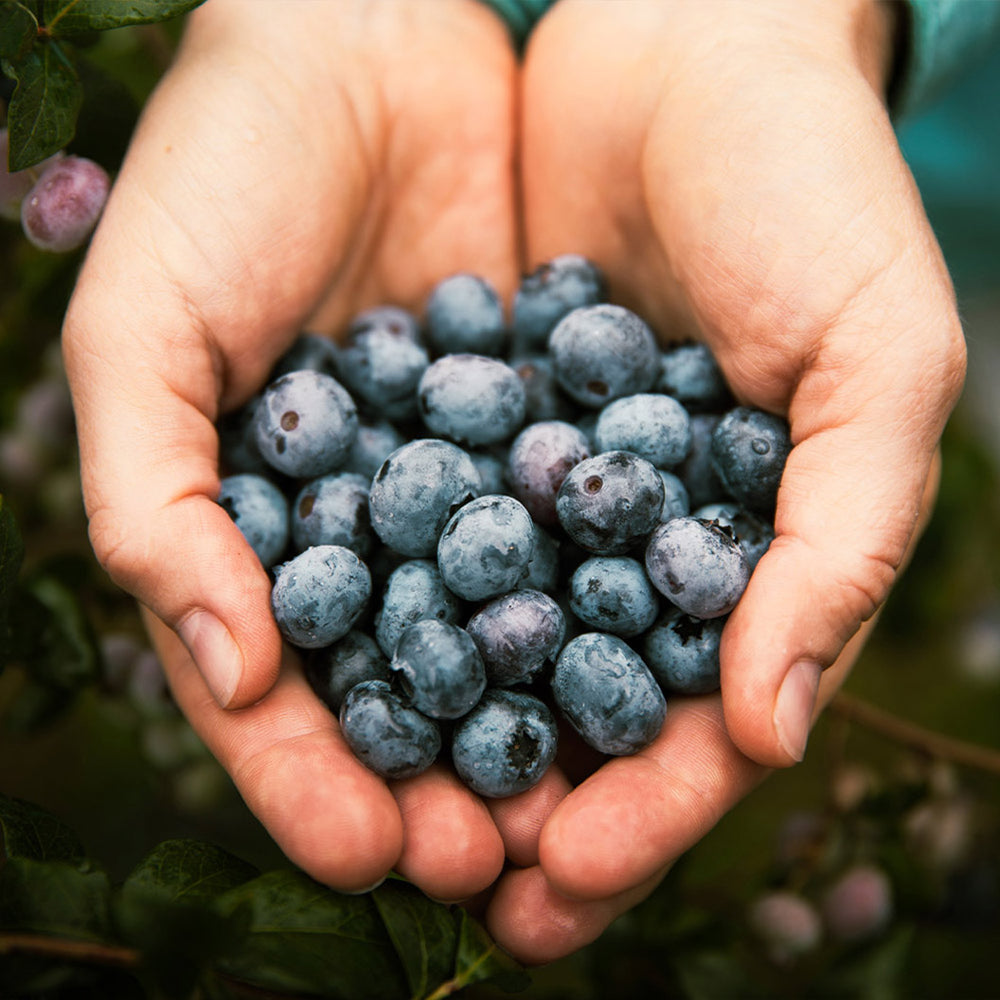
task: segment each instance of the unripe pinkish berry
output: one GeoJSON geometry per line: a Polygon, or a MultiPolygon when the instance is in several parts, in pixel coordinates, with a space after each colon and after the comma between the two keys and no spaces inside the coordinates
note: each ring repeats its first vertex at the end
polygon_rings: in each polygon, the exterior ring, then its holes
{"type": "Polygon", "coordinates": [[[773,891],[758,897],[751,906],[748,915],[750,926],[762,941],[770,958],[780,964],[785,964],[815,948],[819,943],[822,933],[821,919],[813,905],[800,895],[787,891],[773,891]]]}
{"type": "Polygon", "coordinates": [[[822,911],[824,922],[832,937],[843,942],[852,942],[871,938],[885,929],[891,919],[893,910],[892,886],[885,872],[873,865],[856,865],[846,870],[829,889],[823,898],[822,911]]]}
{"type": "Polygon", "coordinates": [[[53,252],[67,252],[83,245],[96,224],[107,199],[111,182],[107,174],[96,162],[80,157],[68,156],[49,165],[24,199],[21,208],[22,227],[30,242],[40,249],[53,252]]]}

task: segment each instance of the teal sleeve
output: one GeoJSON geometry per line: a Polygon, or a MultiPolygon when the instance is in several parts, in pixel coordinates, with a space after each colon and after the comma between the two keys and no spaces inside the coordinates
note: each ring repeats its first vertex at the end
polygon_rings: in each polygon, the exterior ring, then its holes
{"type": "Polygon", "coordinates": [[[482,0],[496,12],[507,25],[517,45],[521,47],[535,24],[556,0],[482,0]]]}
{"type": "Polygon", "coordinates": [[[898,118],[921,108],[942,91],[944,87],[993,46],[1000,44],[1000,0],[910,0],[902,9],[905,18],[898,76],[892,96],[893,115],[898,118]]]}

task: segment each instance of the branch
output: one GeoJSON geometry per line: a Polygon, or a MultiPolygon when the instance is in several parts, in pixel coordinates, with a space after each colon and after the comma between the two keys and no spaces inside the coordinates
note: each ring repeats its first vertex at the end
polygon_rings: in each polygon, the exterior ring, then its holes
{"type": "Polygon", "coordinates": [[[977,744],[952,738],[904,719],[853,695],[839,691],[828,706],[828,710],[894,741],[923,752],[931,756],[1000,776],[1000,751],[977,744]]]}
{"type": "Polygon", "coordinates": [[[11,932],[0,934],[0,955],[19,954],[30,955],[125,968],[136,968],[139,963],[139,953],[135,949],[96,942],[61,938],[40,934],[11,932]]]}

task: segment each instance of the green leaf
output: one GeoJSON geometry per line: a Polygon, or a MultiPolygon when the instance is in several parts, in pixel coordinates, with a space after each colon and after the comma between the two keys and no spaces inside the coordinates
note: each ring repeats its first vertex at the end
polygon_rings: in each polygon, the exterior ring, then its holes
{"type": "Polygon", "coordinates": [[[424,997],[453,975],[458,936],[454,918],[450,907],[432,901],[416,887],[400,879],[389,879],[372,893],[372,897],[403,966],[412,997],[424,997]]]}
{"type": "Polygon", "coordinates": [[[17,60],[25,54],[37,35],[38,24],[33,12],[19,2],[8,0],[0,5],[0,59],[17,60]]]}
{"type": "Polygon", "coordinates": [[[77,117],[82,100],[82,89],[74,67],[60,47],[55,42],[37,42],[20,60],[3,59],[2,70],[18,84],[8,106],[9,170],[13,172],[31,167],[65,147],[74,136],[77,117]]]}
{"type": "Polygon", "coordinates": [[[32,803],[0,794],[0,846],[2,850],[0,860],[20,860],[80,862],[85,858],[83,846],[73,830],[62,821],[32,803]]]}
{"type": "Polygon", "coordinates": [[[455,912],[458,926],[458,945],[453,976],[447,993],[440,990],[432,996],[444,996],[475,983],[487,981],[508,992],[518,992],[527,988],[531,979],[521,965],[499,947],[480,924],[464,910],[458,908],[455,912]]]}
{"type": "Polygon", "coordinates": [[[216,898],[257,876],[259,872],[255,867],[215,845],[195,840],[168,840],[158,845],[130,874],[125,885],[157,892],[164,898],[172,901],[216,898]]]}
{"type": "Polygon", "coordinates": [[[201,4],[204,0],[44,0],[44,17],[46,29],[54,37],[66,37],[90,32],[107,30],[129,25],[146,24],[163,21],[185,14],[201,4]]]}
{"type": "Polygon", "coordinates": [[[246,981],[259,988],[291,992],[327,1000],[391,1000],[409,997],[406,979],[390,939],[370,895],[347,895],[335,893],[297,871],[272,871],[229,892],[224,899],[230,907],[247,906],[251,914],[249,935],[239,953],[220,962],[217,971],[246,981]]]}

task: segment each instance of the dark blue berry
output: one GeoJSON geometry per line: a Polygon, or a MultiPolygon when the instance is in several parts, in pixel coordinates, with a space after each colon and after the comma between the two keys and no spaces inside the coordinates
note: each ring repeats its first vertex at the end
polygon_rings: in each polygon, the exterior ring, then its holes
{"type": "Polygon", "coordinates": [[[406,443],[406,438],[390,423],[386,420],[369,421],[360,419],[357,436],[342,468],[343,472],[353,472],[362,475],[370,482],[388,456],[399,447],[406,443]]]}
{"type": "Polygon", "coordinates": [[[375,641],[364,632],[354,629],[331,645],[311,652],[305,660],[305,674],[315,692],[331,709],[337,714],[349,690],[363,681],[374,680],[391,681],[391,675],[387,659],[375,641]]]}
{"type": "Polygon", "coordinates": [[[672,608],[646,632],[643,641],[643,652],[646,663],[666,693],[705,694],[718,690],[720,685],[720,667],[719,654],[721,635],[726,619],[722,617],[710,619],[697,619],[686,615],[677,608],[672,608]]]}
{"type": "Polygon", "coordinates": [[[712,462],[727,491],[751,511],[766,517],[773,517],[778,489],[786,460],[791,449],[790,431],[787,420],[764,411],[748,407],[738,407],[725,414],[713,431],[711,447],[712,462]]]}
{"type": "Polygon", "coordinates": [[[434,287],[427,302],[426,319],[429,341],[440,355],[465,352],[495,356],[503,352],[507,337],[503,308],[498,295],[490,283],[480,276],[461,272],[444,279],[434,287]]]}
{"type": "Polygon", "coordinates": [[[722,527],[718,523],[689,516],[670,520],[660,525],[650,538],[645,555],[646,570],[653,585],[683,611],[697,618],[713,618],[728,614],[735,606],[749,581],[750,569],[746,556],[730,529],[722,527]]]}
{"type": "Polygon", "coordinates": [[[596,455],[577,464],[565,478],[557,494],[556,507],[559,522],[572,540],[589,552],[605,555],[620,555],[644,541],[660,521],[664,500],[664,487],[656,469],[647,461],[629,452],[614,451],[596,455]]]}
{"type": "Polygon", "coordinates": [[[402,689],[415,708],[433,718],[454,719],[466,714],[480,699],[486,686],[486,676],[483,661],[472,637],[458,626],[432,618],[419,621],[405,628],[399,637],[390,665],[402,689]]]}
{"type": "Polygon", "coordinates": [[[334,471],[344,463],[356,438],[358,426],[357,412],[353,399],[340,383],[330,376],[319,372],[300,370],[282,376],[267,386],[256,409],[256,441],[261,454],[272,467],[287,475],[297,477],[315,477],[334,471]]]}
{"type": "Polygon", "coordinates": [[[512,493],[526,508],[537,523],[546,526],[553,526],[559,522],[556,512],[556,496],[567,474],[584,459],[591,457],[589,443],[584,433],[572,424],[555,420],[536,422],[525,427],[512,442],[507,456],[507,479],[512,493]]]}
{"type": "Polygon", "coordinates": [[[435,554],[440,534],[451,516],[464,504],[481,494],[479,475],[469,455],[456,445],[436,439],[418,439],[400,447],[387,458],[372,481],[368,498],[372,527],[384,543],[403,555],[421,557],[435,554]]]}
{"type": "Polygon", "coordinates": [[[534,544],[533,523],[527,511],[516,499],[503,495],[489,495],[471,501],[457,511],[444,528],[437,547],[437,563],[447,587],[461,598],[472,601],[486,600],[515,589],[526,575],[534,544]]]}
{"type": "Polygon", "coordinates": [[[625,637],[640,635],[653,623],[659,610],[659,601],[641,563],[629,557],[602,557],[587,558],[574,572],[570,581],[570,608],[578,618],[593,629],[625,637]]]}
{"type": "Polygon", "coordinates": [[[476,643],[484,662],[489,685],[501,687],[530,682],[548,661],[553,661],[562,645],[565,634],[565,618],[557,603],[548,595],[537,590],[521,589],[498,597],[480,608],[468,621],[466,629],[476,643]]]}
{"type": "Polygon", "coordinates": [[[385,778],[398,779],[416,776],[428,768],[437,757],[441,747],[441,738],[438,724],[411,706],[391,689],[390,684],[380,680],[369,680],[356,685],[347,695],[340,711],[340,724],[344,737],[357,758],[371,770],[385,778]]]}
{"type": "Polygon", "coordinates": [[[368,502],[368,480],[356,473],[338,472],[312,480],[301,488],[291,507],[291,523],[292,537],[298,551],[317,545],[340,545],[351,549],[364,559],[372,547],[373,535],[370,524],[368,502]]]}
{"type": "Polygon", "coordinates": [[[428,367],[419,382],[417,399],[420,414],[427,427],[434,433],[462,444],[487,445],[507,440],[522,426],[525,416],[525,396],[522,382],[510,367],[497,359],[469,353],[445,355],[428,367]]]}
{"type": "Polygon", "coordinates": [[[723,374],[713,354],[706,344],[693,342],[670,346],[663,351],[657,389],[676,398],[689,413],[704,412],[719,412],[732,405],[732,398],[723,374]]]}
{"type": "Polygon", "coordinates": [[[649,390],[657,378],[659,367],[659,352],[652,331],[636,314],[620,306],[604,304],[576,308],[559,321],[550,336],[548,349],[557,381],[570,396],[584,406],[598,408],[617,398],[649,390]]]}
{"type": "Polygon", "coordinates": [[[620,638],[603,633],[591,632],[576,637],[565,645],[557,661],[552,680],[552,689],[557,705],[586,743],[603,753],[614,755],[632,754],[646,746],[656,737],[662,726],[666,710],[664,695],[642,658],[620,638]]]}
{"type": "Polygon", "coordinates": [[[368,569],[355,553],[341,546],[325,545],[311,547],[288,561],[276,567],[271,599],[272,610],[281,633],[288,642],[301,648],[314,649],[329,645],[348,633],[365,609],[371,594],[371,581],[368,569]]]}
{"type": "Polygon", "coordinates": [[[414,559],[400,564],[389,576],[383,591],[381,606],[375,617],[375,637],[386,656],[391,656],[404,629],[418,621],[429,618],[454,624],[458,623],[460,612],[459,601],[446,586],[435,562],[424,559],[414,559]]]}
{"type": "Polygon", "coordinates": [[[318,334],[301,333],[290,347],[275,363],[268,378],[269,382],[294,371],[305,370],[320,372],[335,378],[338,378],[338,349],[332,341],[318,334]]]}
{"type": "Polygon", "coordinates": [[[690,501],[685,485],[678,475],[665,470],[657,469],[664,487],[664,501],[660,517],[661,521],[666,521],[674,517],[687,516],[690,512],[690,501]]]}
{"type": "Polygon", "coordinates": [[[660,469],[669,469],[678,465],[689,453],[691,446],[690,418],[682,405],[670,396],[652,393],[638,393],[615,400],[601,410],[595,428],[595,437],[598,451],[624,450],[635,453],[660,469]]]}
{"type": "Polygon", "coordinates": [[[477,794],[490,798],[506,797],[530,789],[540,780],[555,757],[557,746],[557,728],[551,712],[543,702],[528,693],[505,690],[488,690],[474,709],[456,724],[452,739],[452,759],[458,775],[477,794]]]}
{"type": "Polygon", "coordinates": [[[580,255],[564,254],[544,263],[522,279],[513,303],[513,319],[514,333],[522,343],[536,347],[544,347],[551,331],[560,319],[575,308],[600,303],[604,293],[603,275],[593,263],[580,255]]]}
{"type": "Polygon", "coordinates": [[[255,474],[238,474],[222,479],[217,503],[223,507],[240,530],[264,566],[269,567],[279,560],[285,552],[289,535],[289,513],[288,504],[282,492],[269,480],[255,474]]]}
{"type": "Polygon", "coordinates": [[[713,432],[721,418],[718,414],[693,414],[690,419],[692,438],[691,449],[686,459],[674,471],[681,479],[687,491],[691,509],[730,498],[730,494],[718,476],[711,458],[711,442],[713,432]]]}

